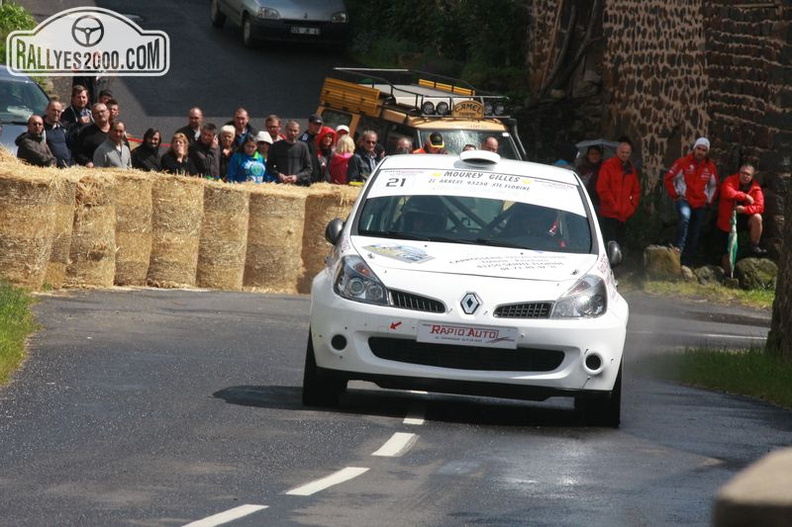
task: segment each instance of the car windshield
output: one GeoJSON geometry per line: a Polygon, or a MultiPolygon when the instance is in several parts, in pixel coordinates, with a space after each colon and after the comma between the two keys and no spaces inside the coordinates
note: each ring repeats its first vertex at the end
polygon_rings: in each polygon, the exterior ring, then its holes
{"type": "Polygon", "coordinates": [[[482,130],[469,130],[465,129],[443,130],[428,130],[422,129],[420,132],[422,143],[428,140],[430,134],[436,132],[440,133],[444,140],[444,149],[451,154],[460,154],[466,145],[472,145],[476,148],[480,148],[488,137],[495,137],[498,141],[499,146],[498,151],[502,158],[520,160],[521,158],[517,151],[514,141],[509,133],[505,132],[497,132],[482,130]]]}
{"type": "Polygon", "coordinates": [[[49,100],[46,95],[36,84],[19,80],[2,79],[0,83],[0,123],[26,124],[29,117],[34,113],[41,115],[45,110],[49,100]]]}
{"type": "Polygon", "coordinates": [[[521,193],[510,189],[508,198],[496,186],[490,196],[486,191],[486,186],[499,185],[517,176],[491,174],[478,192],[464,189],[474,176],[483,173],[453,171],[454,176],[444,178],[435,172],[424,175],[409,176],[399,173],[393,177],[380,173],[369,191],[369,196],[359,214],[356,226],[357,234],[377,237],[492,246],[558,252],[589,253],[593,251],[591,227],[585,212],[586,208],[575,185],[524,178],[511,184],[515,186],[523,185],[532,191],[521,193]],[[413,185],[406,183],[412,179],[420,180],[424,178],[434,178],[434,184],[426,187],[434,193],[410,194],[391,190],[411,186],[423,192],[420,181],[413,185]],[[525,194],[524,200],[514,200],[515,195],[525,194]],[[573,196],[577,196],[577,203],[569,201],[573,196]],[[559,203],[563,206],[547,206],[551,203],[559,203]]]}

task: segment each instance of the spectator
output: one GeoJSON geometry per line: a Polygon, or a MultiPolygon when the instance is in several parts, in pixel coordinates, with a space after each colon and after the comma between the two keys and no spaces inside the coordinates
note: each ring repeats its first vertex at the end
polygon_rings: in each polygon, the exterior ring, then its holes
{"type": "Polygon", "coordinates": [[[99,92],[98,97],[96,102],[99,102],[104,104],[107,105],[108,101],[113,100],[113,95],[110,89],[104,89],[99,92]]]}
{"type": "Polygon", "coordinates": [[[482,150],[498,153],[499,149],[499,144],[498,139],[494,136],[489,136],[485,138],[485,139],[481,147],[482,150]]]}
{"type": "Polygon", "coordinates": [[[132,167],[138,169],[146,171],[161,171],[159,151],[161,143],[161,133],[158,129],[152,128],[148,128],[144,134],[140,146],[131,151],[131,157],[132,167]]]}
{"type": "Polygon", "coordinates": [[[188,146],[189,142],[186,136],[181,133],[175,133],[171,140],[169,150],[164,153],[160,159],[160,163],[162,171],[173,174],[181,175],[185,175],[189,174],[188,146]]]}
{"type": "Polygon", "coordinates": [[[354,154],[355,147],[354,142],[348,134],[344,134],[338,140],[336,145],[334,154],[331,159],[329,168],[330,178],[330,182],[334,184],[347,185],[347,174],[349,162],[354,154]]]}
{"type": "Polygon", "coordinates": [[[234,149],[238,149],[241,146],[247,136],[251,136],[255,137],[258,131],[250,124],[249,114],[246,109],[240,107],[235,111],[233,120],[225,124],[232,124],[235,129],[234,149]]]}
{"type": "Polygon", "coordinates": [[[748,231],[751,256],[765,256],[767,251],[759,246],[763,229],[764,196],[761,187],[754,179],[755,167],[749,163],[740,167],[739,172],[728,177],[723,181],[720,187],[720,199],[718,213],[717,226],[721,234],[721,246],[725,251],[723,258],[723,268],[730,276],[732,271],[728,253],[728,238],[731,228],[732,213],[736,211],[737,231],[748,231]]]}
{"type": "Polygon", "coordinates": [[[195,143],[199,138],[201,134],[203,121],[203,115],[202,110],[198,107],[192,107],[188,113],[188,124],[178,129],[175,133],[181,133],[186,136],[190,144],[195,143]]]}
{"type": "Polygon", "coordinates": [[[42,117],[37,115],[32,115],[28,118],[27,125],[27,131],[21,134],[16,138],[15,143],[18,147],[17,154],[18,158],[32,165],[44,167],[52,166],[56,165],[57,160],[47,143],[44,134],[44,121],[42,117]]]}
{"type": "Polygon", "coordinates": [[[117,100],[111,98],[104,103],[108,109],[109,121],[111,124],[116,120],[120,113],[120,106],[117,100]]]}
{"type": "Polygon", "coordinates": [[[687,266],[692,265],[696,254],[701,226],[704,220],[708,206],[712,205],[716,197],[718,180],[716,166],[708,157],[710,146],[709,140],[703,136],[695,141],[692,153],[678,159],[664,177],[664,184],[669,195],[674,202],[679,216],[676,231],[676,236],[672,247],[677,253],[681,253],[681,264],[687,266]]]}
{"type": "Polygon", "coordinates": [[[270,114],[265,120],[265,129],[270,135],[272,139],[272,143],[282,140],[284,137],[281,131],[281,118],[275,114],[270,114]]]}
{"type": "Polygon", "coordinates": [[[318,177],[318,181],[330,182],[329,168],[334,152],[334,148],[336,140],[336,133],[332,128],[323,126],[319,132],[315,139],[315,147],[317,151],[317,157],[315,161],[319,171],[318,177]]]}
{"type": "Polygon", "coordinates": [[[364,182],[374,170],[381,159],[376,150],[377,144],[377,135],[375,131],[368,130],[363,132],[361,141],[362,145],[362,150],[358,150],[350,160],[347,173],[347,181],[351,183],[354,182],[364,182]]]}
{"type": "Polygon", "coordinates": [[[280,183],[308,186],[312,183],[311,179],[313,168],[307,144],[297,140],[300,134],[300,124],[294,120],[289,120],[286,125],[285,139],[274,143],[270,148],[266,165],[267,171],[275,175],[280,183]]]}
{"type": "MultiPolygon", "coordinates": [[[[267,159],[269,155],[269,149],[273,142],[271,135],[265,131],[260,131],[256,137],[257,150],[262,158],[262,163],[266,166],[267,159]]],[[[278,177],[266,170],[263,177],[263,182],[268,183],[278,182],[278,177]]]]}
{"type": "Polygon", "coordinates": [[[80,127],[89,124],[93,122],[92,111],[88,106],[90,98],[87,88],[82,85],[78,84],[73,86],[71,98],[71,105],[62,112],[61,119],[62,125],[69,130],[75,129],[73,133],[75,136],[80,127]]]}
{"type": "Polygon", "coordinates": [[[228,165],[227,180],[230,183],[243,183],[249,181],[260,183],[264,182],[264,177],[266,170],[262,156],[257,150],[257,141],[256,136],[251,135],[247,135],[244,140],[242,146],[231,158],[228,165]]]}
{"type": "Polygon", "coordinates": [[[413,150],[412,142],[409,137],[404,136],[399,138],[397,142],[396,147],[394,154],[411,154],[413,150]]]}
{"type": "Polygon", "coordinates": [[[632,143],[626,138],[620,138],[616,152],[616,156],[603,163],[599,175],[596,191],[600,198],[599,220],[605,241],[616,240],[621,246],[625,245],[626,222],[636,211],[640,197],[640,187],[637,175],[637,171],[630,159],[632,152],[632,143]]]}
{"type": "Polygon", "coordinates": [[[596,210],[599,208],[599,197],[596,190],[597,186],[598,173],[603,162],[603,148],[599,145],[592,145],[587,148],[585,156],[578,162],[576,170],[583,183],[596,210]]]}
{"type": "Polygon", "coordinates": [[[109,112],[106,106],[101,103],[96,103],[91,108],[93,123],[84,126],[79,132],[72,146],[72,153],[76,162],[81,165],[89,167],[93,167],[93,155],[98,146],[105,142],[109,135],[110,126],[109,119],[109,112]]]}
{"type": "Polygon", "coordinates": [[[321,116],[317,114],[313,114],[308,119],[308,123],[307,130],[300,135],[299,140],[305,142],[308,146],[311,162],[312,160],[312,169],[311,180],[315,182],[322,180],[321,173],[321,168],[317,160],[318,158],[318,152],[316,143],[316,139],[323,125],[323,121],[321,116]]]}
{"type": "Polygon", "coordinates": [[[206,123],[201,126],[201,132],[198,140],[188,145],[188,158],[189,174],[195,176],[216,180],[220,180],[220,155],[217,137],[217,127],[212,123],[206,123]]]}
{"type": "Polygon", "coordinates": [[[125,143],[125,125],[122,121],[118,120],[110,124],[109,137],[105,142],[98,146],[93,155],[93,166],[99,168],[108,168],[113,167],[131,169],[131,155],[129,147],[125,143]]]}
{"type": "Polygon", "coordinates": [[[466,151],[475,150],[478,148],[475,145],[471,144],[468,143],[463,146],[462,151],[466,151]]]}
{"type": "Polygon", "coordinates": [[[74,162],[72,157],[72,153],[67,143],[67,130],[62,124],[60,120],[63,108],[62,103],[56,100],[51,100],[47,106],[43,118],[46,142],[56,159],[56,165],[60,168],[72,166],[74,162]]]}
{"type": "Polygon", "coordinates": [[[232,125],[225,125],[221,127],[219,137],[219,176],[222,181],[227,181],[227,172],[228,164],[235,151],[234,146],[235,130],[232,125]]]}
{"type": "Polygon", "coordinates": [[[578,153],[577,147],[571,143],[561,143],[557,145],[558,159],[553,164],[553,166],[557,166],[563,168],[576,172],[575,161],[577,157],[578,153]]]}
{"type": "Polygon", "coordinates": [[[447,153],[445,149],[444,140],[442,136],[439,132],[432,132],[428,137],[422,148],[417,149],[412,153],[419,154],[425,154],[429,153],[434,154],[445,154],[447,153]]]}
{"type": "MultiPolygon", "coordinates": [[[[350,128],[346,125],[341,124],[341,125],[336,126],[335,130],[336,134],[337,139],[338,138],[342,137],[342,136],[350,133],[350,128]]],[[[354,140],[353,143],[354,145],[354,140]]]]}

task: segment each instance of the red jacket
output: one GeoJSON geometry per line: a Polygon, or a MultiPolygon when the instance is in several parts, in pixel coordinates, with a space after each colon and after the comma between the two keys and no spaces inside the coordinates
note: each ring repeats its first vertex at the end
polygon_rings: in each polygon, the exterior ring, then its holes
{"type": "Polygon", "coordinates": [[[666,174],[664,178],[664,183],[669,196],[674,200],[683,196],[692,208],[700,208],[713,203],[717,194],[718,186],[717,170],[715,164],[707,158],[697,164],[692,153],[677,160],[666,174]]]}
{"type": "Polygon", "coordinates": [[[633,164],[628,161],[627,171],[617,156],[604,161],[599,170],[596,188],[600,201],[599,216],[617,219],[623,223],[635,213],[640,199],[640,187],[636,170],[633,164]]]}
{"type": "Polygon", "coordinates": [[[755,180],[752,179],[748,192],[743,192],[740,188],[739,174],[735,174],[726,178],[721,185],[720,190],[720,201],[718,211],[717,226],[721,231],[729,232],[731,228],[731,221],[732,211],[736,205],[741,205],[745,206],[745,215],[760,214],[764,212],[764,198],[762,189],[755,180]],[[751,205],[744,203],[748,194],[754,199],[754,203],[751,205]]]}

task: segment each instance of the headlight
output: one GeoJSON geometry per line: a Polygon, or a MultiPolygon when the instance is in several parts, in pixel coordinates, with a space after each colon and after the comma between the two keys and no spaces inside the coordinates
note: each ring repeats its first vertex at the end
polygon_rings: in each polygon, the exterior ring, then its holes
{"type": "Polygon", "coordinates": [[[266,7],[261,7],[258,12],[258,18],[270,19],[277,20],[281,18],[278,11],[272,8],[266,7]]]}
{"type": "Polygon", "coordinates": [[[384,305],[388,304],[387,290],[374,273],[360,256],[346,256],[341,262],[334,286],[335,292],[342,297],[356,301],[374,304],[384,305]]]}
{"type": "Polygon", "coordinates": [[[579,281],[556,302],[551,317],[552,318],[597,317],[605,313],[607,309],[607,291],[604,281],[597,275],[587,275],[579,281]]]}
{"type": "Polygon", "coordinates": [[[341,11],[339,12],[333,13],[331,17],[331,21],[335,23],[344,23],[348,22],[348,16],[346,12],[345,11],[341,11]]]}

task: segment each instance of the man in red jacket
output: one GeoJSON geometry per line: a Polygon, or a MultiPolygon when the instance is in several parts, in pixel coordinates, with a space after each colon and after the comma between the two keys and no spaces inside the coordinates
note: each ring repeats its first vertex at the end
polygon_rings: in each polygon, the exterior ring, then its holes
{"type": "Polygon", "coordinates": [[[636,211],[640,197],[640,187],[637,175],[637,171],[630,159],[632,152],[632,143],[626,138],[620,138],[615,156],[602,163],[599,169],[596,185],[596,192],[599,197],[600,202],[598,214],[603,235],[605,241],[614,240],[623,246],[625,242],[626,222],[636,211]]]}
{"type": "Polygon", "coordinates": [[[678,159],[664,177],[665,187],[669,195],[675,202],[679,217],[673,246],[676,251],[681,253],[681,265],[690,266],[694,261],[701,226],[705,218],[708,206],[712,205],[717,194],[718,184],[717,170],[715,165],[709,158],[710,141],[706,138],[701,137],[695,141],[692,153],[678,159]]]}
{"type": "MultiPolygon", "coordinates": [[[[768,252],[759,246],[763,228],[762,217],[764,210],[764,198],[762,189],[754,179],[755,169],[751,164],[745,164],[739,168],[738,174],[734,174],[726,178],[720,186],[720,200],[718,213],[717,226],[721,233],[722,245],[726,253],[731,224],[732,212],[737,211],[737,231],[749,231],[750,253],[754,256],[763,256],[768,252]]],[[[723,266],[727,273],[731,272],[728,254],[723,255],[723,266]]]]}

